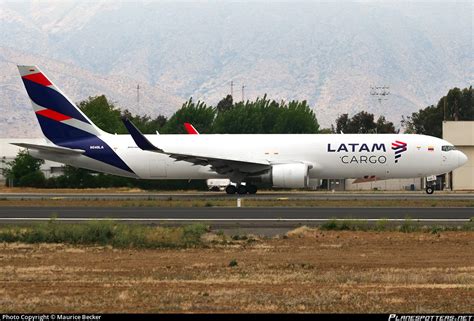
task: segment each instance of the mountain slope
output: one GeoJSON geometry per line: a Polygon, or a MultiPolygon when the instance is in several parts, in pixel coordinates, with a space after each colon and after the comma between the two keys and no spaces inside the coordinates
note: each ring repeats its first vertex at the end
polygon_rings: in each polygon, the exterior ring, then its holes
{"type": "MultiPolygon", "coordinates": [[[[306,99],[315,110],[322,125],[327,127],[340,113],[367,110],[398,123],[401,117],[435,102],[453,86],[464,87],[473,82],[472,31],[472,2],[440,3],[254,3],[189,3],[145,2],[137,3],[100,1],[93,4],[86,2],[46,2],[33,1],[21,3],[0,2],[0,29],[4,31],[0,42],[3,64],[22,63],[22,55],[27,52],[31,59],[51,64],[52,71],[57,73],[60,81],[66,80],[75,97],[82,99],[91,93],[103,92],[119,104],[136,112],[172,114],[189,95],[214,104],[230,91],[230,80],[234,82],[234,97],[241,100],[241,86],[245,85],[245,100],[266,94],[275,99],[306,99]],[[380,102],[370,94],[370,86],[390,86],[388,99],[380,102]],[[143,106],[135,109],[136,83],[143,87],[143,106]],[[85,75],[72,80],[62,76],[71,66],[85,75]]],[[[10,79],[13,68],[0,69],[0,78],[10,79]]],[[[24,94],[11,91],[1,97],[24,94]]],[[[18,98],[6,98],[14,102],[18,98]]]]}

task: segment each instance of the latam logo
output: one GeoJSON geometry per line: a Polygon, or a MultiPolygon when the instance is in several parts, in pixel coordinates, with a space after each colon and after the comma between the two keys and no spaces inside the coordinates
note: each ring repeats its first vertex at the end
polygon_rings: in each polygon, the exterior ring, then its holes
{"type": "Polygon", "coordinates": [[[327,146],[327,151],[330,152],[359,152],[357,153],[366,152],[372,152],[381,151],[385,152],[386,151],[385,146],[383,143],[379,144],[375,143],[374,144],[356,143],[352,143],[344,144],[344,143],[334,146],[333,146],[329,143],[327,146]]]}
{"type": "Polygon", "coordinates": [[[400,155],[407,150],[407,143],[405,143],[400,141],[396,141],[392,143],[392,150],[396,151],[395,152],[395,163],[398,163],[398,159],[402,156],[400,155]]]}

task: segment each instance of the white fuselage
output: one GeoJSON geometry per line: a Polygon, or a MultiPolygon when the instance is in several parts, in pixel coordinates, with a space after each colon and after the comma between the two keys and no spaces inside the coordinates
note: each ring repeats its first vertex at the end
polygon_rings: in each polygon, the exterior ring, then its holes
{"type": "MultiPolygon", "coordinates": [[[[240,135],[230,134],[216,134],[214,135],[146,135],[147,139],[164,150],[192,154],[206,155],[218,158],[243,158],[247,160],[266,161],[272,164],[302,162],[309,164],[309,178],[353,178],[369,176],[375,176],[380,179],[421,177],[446,173],[464,164],[467,156],[456,150],[443,151],[441,147],[453,145],[441,139],[423,135],[401,134],[244,134],[240,135]],[[391,144],[398,141],[406,144],[406,148],[397,159],[391,144]]],[[[130,135],[114,135],[106,134],[101,137],[130,168],[135,174],[123,170],[83,155],[54,155],[41,151],[30,151],[34,156],[94,170],[117,175],[147,179],[202,179],[226,177],[215,172],[208,166],[195,165],[185,161],[178,161],[165,154],[140,150],[130,135]]],[[[97,146],[90,146],[101,153],[97,146]]]]}

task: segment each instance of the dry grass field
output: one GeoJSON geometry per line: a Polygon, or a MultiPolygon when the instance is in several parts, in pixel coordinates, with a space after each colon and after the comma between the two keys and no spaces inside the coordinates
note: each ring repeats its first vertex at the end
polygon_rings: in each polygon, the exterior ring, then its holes
{"type": "Polygon", "coordinates": [[[474,275],[474,233],[469,231],[445,231],[433,234],[425,232],[404,233],[391,231],[324,231],[302,227],[283,236],[269,239],[247,238],[222,243],[222,235],[205,234],[205,247],[182,249],[118,249],[110,247],[93,247],[56,244],[34,244],[0,243],[0,310],[4,312],[269,312],[452,312],[473,313],[474,275]]]}

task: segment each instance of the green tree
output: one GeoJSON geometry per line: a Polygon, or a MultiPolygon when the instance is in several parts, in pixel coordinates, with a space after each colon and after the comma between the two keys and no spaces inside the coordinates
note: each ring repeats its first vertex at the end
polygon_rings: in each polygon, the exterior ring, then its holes
{"type": "Polygon", "coordinates": [[[263,98],[258,98],[254,101],[249,101],[236,103],[233,108],[218,113],[213,125],[213,133],[235,133],[233,134],[245,133],[315,133],[320,129],[315,114],[309,107],[305,101],[300,102],[296,101],[291,101],[288,105],[283,101],[279,103],[274,100],[269,100],[265,94],[263,98]]]}
{"type": "Polygon", "coordinates": [[[405,127],[405,133],[421,134],[442,138],[442,129],[443,111],[439,108],[433,105],[432,105],[418,111],[414,113],[406,118],[402,118],[402,126],[405,127]]]}
{"type": "Polygon", "coordinates": [[[161,132],[161,130],[166,123],[168,119],[164,116],[160,115],[154,118],[147,115],[142,116],[138,115],[132,115],[128,110],[122,111],[122,117],[125,117],[131,120],[134,124],[142,133],[147,134],[154,134],[157,132],[161,132]]]}
{"type": "Polygon", "coordinates": [[[336,126],[335,132],[338,133],[346,133],[348,130],[349,124],[350,118],[349,120],[349,115],[346,113],[341,115],[336,119],[336,126]]]}
{"type": "Polygon", "coordinates": [[[384,116],[379,116],[379,117],[376,123],[376,133],[396,133],[395,127],[393,123],[389,121],[386,120],[384,116]]]}
{"type": "Polygon", "coordinates": [[[120,119],[121,113],[120,109],[116,108],[113,103],[109,102],[105,96],[101,94],[101,96],[90,97],[86,100],[79,103],[79,107],[91,120],[91,121],[101,129],[109,133],[125,133],[127,132],[125,127],[120,119]]]}
{"type": "Polygon", "coordinates": [[[442,124],[443,120],[455,121],[460,120],[470,121],[474,120],[474,113],[473,90],[472,85],[468,88],[460,89],[456,87],[448,91],[447,95],[442,97],[438,102],[436,106],[432,105],[413,113],[409,116],[403,117],[401,123],[404,128],[406,133],[410,133],[423,134],[442,138],[442,124]]]}
{"type": "Polygon", "coordinates": [[[79,107],[91,120],[95,124],[101,129],[109,133],[128,134],[128,132],[123,124],[121,117],[128,117],[144,134],[153,134],[161,129],[166,122],[166,117],[160,115],[155,118],[152,118],[147,115],[139,116],[141,115],[132,115],[128,109],[122,111],[109,101],[107,99],[104,95],[91,97],[79,103],[79,107]]]}
{"type": "Polygon", "coordinates": [[[320,129],[318,133],[321,134],[334,134],[335,132],[334,127],[330,128],[324,128],[320,129]]]}
{"type": "Polygon", "coordinates": [[[285,133],[289,134],[304,133],[317,133],[319,129],[319,125],[316,118],[315,114],[307,104],[307,103],[304,99],[302,102],[296,101],[292,101],[287,105],[282,105],[281,107],[282,109],[277,118],[273,129],[273,133],[285,133]]]}
{"type": "Polygon", "coordinates": [[[96,179],[95,175],[98,175],[89,170],[81,168],[77,168],[72,166],[66,165],[64,168],[64,174],[56,178],[57,183],[58,187],[69,188],[92,188],[102,186],[96,179]]]}
{"type": "Polygon", "coordinates": [[[37,159],[28,154],[27,150],[21,150],[17,155],[14,160],[6,163],[6,167],[2,169],[2,175],[7,178],[7,184],[14,186],[42,187],[43,187],[45,183],[45,179],[44,175],[40,169],[41,165],[44,164],[44,160],[37,159]]]}
{"type": "Polygon", "coordinates": [[[169,134],[185,134],[186,132],[184,127],[184,123],[187,122],[191,123],[200,133],[210,133],[216,112],[214,108],[207,106],[204,102],[200,101],[194,103],[191,97],[187,102],[183,104],[181,108],[173,114],[162,128],[162,133],[169,134]]]}
{"type": "Polygon", "coordinates": [[[374,119],[374,115],[365,111],[361,111],[350,118],[348,114],[343,114],[339,116],[336,120],[336,124],[335,128],[337,133],[341,133],[341,132],[349,134],[350,133],[396,133],[395,128],[393,123],[386,120],[384,116],[379,117],[375,123],[374,119]]]}
{"type": "Polygon", "coordinates": [[[218,113],[221,112],[223,112],[232,109],[234,105],[233,104],[233,98],[230,94],[228,95],[220,101],[219,102],[216,107],[218,113]]]}

